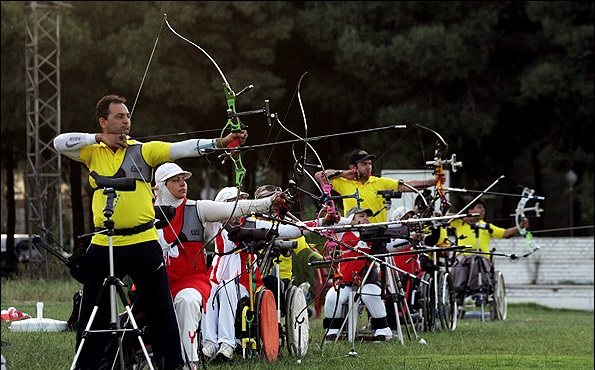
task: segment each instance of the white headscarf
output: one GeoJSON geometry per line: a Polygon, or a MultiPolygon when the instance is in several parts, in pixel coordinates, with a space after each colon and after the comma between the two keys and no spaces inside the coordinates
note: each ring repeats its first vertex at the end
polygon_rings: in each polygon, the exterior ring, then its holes
{"type": "Polygon", "coordinates": [[[173,206],[177,208],[183,202],[183,198],[179,199],[173,196],[165,184],[166,180],[162,181],[158,181],[154,187],[156,199],[155,201],[155,205],[169,205],[173,206]]]}
{"type": "Polygon", "coordinates": [[[161,165],[155,172],[155,178],[156,184],[154,188],[156,198],[155,205],[168,205],[177,207],[182,203],[183,199],[179,199],[173,196],[164,183],[169,179],[177,175],[183,175],[185,180],[192,176],[191,172],[184,170],[174,162],[169,162],[161,165]]]}
{"type": "MultiPolygon", "coordinates": [[[[175,163],[164,163],[155,171],[155,178],[156,184],[153,189],[156,199],[154,204],[158,206],[163,205],[177,207],[181,205],[184,199],[179,199],[172,195],[166,185],[166,181],[171,178],[178,175],[183,175],[185,180],[192,175],[190,172],[184,170],[175,163]]],[[[168,265],[170,264],[169,257],[177,258],[179,255],[179,250],[177,245],[172,247],[171,244],[166,242],[163,233],[163,229],[159,229],[158,232],[159,242],[163,251],[165,260],[168,265]]]]}

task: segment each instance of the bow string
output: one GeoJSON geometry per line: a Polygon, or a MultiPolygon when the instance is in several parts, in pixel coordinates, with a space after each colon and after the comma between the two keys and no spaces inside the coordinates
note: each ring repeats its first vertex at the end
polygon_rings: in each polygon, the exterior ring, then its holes
{"type": "MultiPolygon", "coordinates": [[[[318,153],[307,139],[308,126],[305,111],[301,97],[301,84],[303,79],[307,73],[307,71],[301,75],[297,85],[296,92],[304,125],[305,136],[303,137],[285,127],[281,121],[277,119],[278,123],[283,129],[303,142],[305,146],[304,151],[302,156],[298,157],[294,154],[294,158],[297,162],[294,166],[294,180],[291,187],[297,190],[297,181],[305,175],[307,175],[321,193],[319,200],[319,208],[317,214],[317,219],[321,218],[324,211],[327,214],[335,214],[336,208],[331,193],[332,186],[329,179],[326,175],[326,169],[318,153]],[[309,148],[315,156],[318,163],[318,167],[321,168],[325,181],[319,184],[311,174],[304,169],[309,148]]],[[[319,233],[319,235],[326,239],[325,250],[325,254],[331,258],[330,267],[333,273],[333,284],[336,290],[339,290],[339,285],[342,281],[342,276],[338,268],[338,264],[332,262],[335,251],[338,245],[333,231],[319,233]]]]}

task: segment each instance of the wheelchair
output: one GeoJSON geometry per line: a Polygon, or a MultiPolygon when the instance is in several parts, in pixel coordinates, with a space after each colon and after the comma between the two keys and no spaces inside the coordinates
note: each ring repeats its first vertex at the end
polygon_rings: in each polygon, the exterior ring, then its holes
{"type": "MultiPolygon", "coordinates": [[[[267,275],[262,278],[263,286],[256,289],[249,289],[249,296],[239,301],[235,324],[236,338],[240,340],[243,358],[262,357],[269,361],[275,361],[285,348],[290,356],[295,356],[299,359],[307,353],[309,340],[309,321],[305,291],[309,288],[304,284],[296,287],[291,280],[279,279],[279,251],[274,251],[269,242],[264,248],[260,247],[249,246],[256,254],[256,263],[261,271],[265,271],[267,275]]],[[[248,274],[252,275],[253,266],[251,262],[248,274]]]]}
{"type": "Polygon", "coordinates": [[[401,276],[411,314],[416,330],[430,332],[441,330],[456,330],[458,315],[453,280],[448,268],[447,257],[441,262],[437,253],[431,253],[431,256],[426,254],[413,254],[408,257],[405,264],[401,261],[397,261],[396,266],[416,276],[428,284],[422,284],[420,280],[412,279],[405,275],[401,276]]]}
{"type": "Polygon", "coordinates": [[[302,286],[290,285],[280,293],[284,295],[279,309],[276,302],[276,289],[264,286],[257,290],[254,294],[254,309],[250,309],[249,298],[244,298],[239,301],[235,325],[237,338],[241,341],[241,345],[243,358],[263,357],[268,361],[275,361],[286,346],[289,355],[300,357],[307,353],[309,338],[309,326],[305,295],[302,286]]]}
{"type": "Polygon", "coordinates": [[[463,311],[458,314],[462,317],[468,317],[479,316],[483,323],[488,312],[492,321],[505,320],[507,316],[507,303],[505,279],[501,271],[495,269],[492,258],[488,258],[479,254],[460,256],[457,260],[457,265],[453,266],[453,272],[456,271],[455,276],[455,289],[460,301],[463,296],[463,311]]]}
{"type": "Polygon", "coordinates": [[[433,282],[429,285],[433,288],[434,300],[434,306],[437,319],[434,327],[438,330],[455,330],[457,325],[458,313],[458,308],[456,304],[456,296],[454,286],[453,277],[450,271],[449,252],[437,252],[432,254],[434,268],[433,271],[433,282]]]}

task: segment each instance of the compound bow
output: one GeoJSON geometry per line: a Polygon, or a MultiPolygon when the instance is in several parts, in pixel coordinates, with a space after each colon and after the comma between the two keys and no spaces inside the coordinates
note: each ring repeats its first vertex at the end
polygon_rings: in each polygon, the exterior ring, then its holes
{"type": "Polygon", "coordinates": [[[526,218],[525,212],[529,210],[534,210],[538,217],[543,210],[539,208],[539,204],[537,202],[535,207],[529,208],[525,207],[530,200],[542,200],[546,198],[534,195],[535,192],[536,191],[525,186],[521,194],[521,197],[517,205],[514,216],[515,218],[515,224],[519,231],[519,234],[525,238],[527,250],[527,253],[522,256],[527,257],[535,252],[541,248],[533,239],[532,233],[525,228],[521,226],[521,221],[526,218]]]}

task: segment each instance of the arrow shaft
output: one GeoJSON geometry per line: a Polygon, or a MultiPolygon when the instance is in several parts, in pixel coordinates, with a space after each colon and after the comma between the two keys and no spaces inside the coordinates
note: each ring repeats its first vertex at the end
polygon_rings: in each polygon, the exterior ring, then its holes
{"type": "Polygon", "coordinates": [[[209,151],[223,151],[233,149],[231,150],[245,151],[258,149],[268,147],[279,145],[296,143],[301,142],[308,142],[348,135],[366,133],[396,129],[406,128],[406,125],[393,125],[384,127],[353,131],[318,136],[306,138],[293,139],[271,143],[260,144],[239,146],[231,148],[214,148],[209,151]]]}
{"type": "MultiPolygon", "coordinates": [[[[451,192],[459,192],[478,193],[492,195],[498,195],[516,197],[527,197],[520,194],[503,193],[499,192],[480,191],[478,190],[471,190],[459,188],[451,188],[453,187],[444,190],[451,192]]],[[[532,196],[528,198],[530,199],[539,200],[545,200],[545,198],[540,196],[532,196]]]]}

